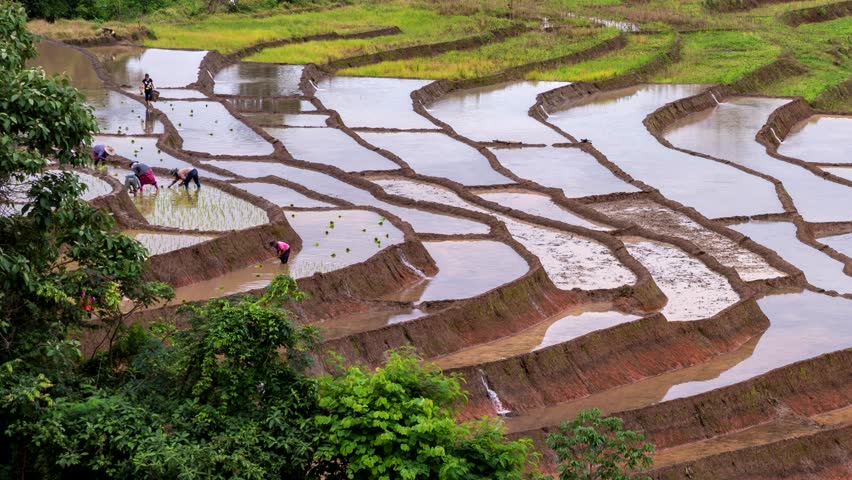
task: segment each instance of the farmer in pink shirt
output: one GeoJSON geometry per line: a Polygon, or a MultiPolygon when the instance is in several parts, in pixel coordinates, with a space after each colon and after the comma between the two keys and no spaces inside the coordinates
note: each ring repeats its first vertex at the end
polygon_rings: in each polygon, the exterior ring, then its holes
{"type": "Polygon", "coordinates": [[[286,264],[289,258],[291,249],[289,244],[282,241],[271,241],[270,246],[276,250],[278,257],[281,261],[282,264],[286,264]]]}

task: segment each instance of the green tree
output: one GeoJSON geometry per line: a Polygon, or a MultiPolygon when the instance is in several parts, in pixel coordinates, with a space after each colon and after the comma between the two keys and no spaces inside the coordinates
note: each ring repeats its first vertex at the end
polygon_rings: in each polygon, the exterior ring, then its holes
{"type": "Polygon", "coordinates": [[[122,296],[139,305],[149,305],[170,292],[166,285],[144,282],[145,249],[139,244],[115,231],[112,216],[93,208],[79,198],[84,187],[74,174],[58,171],[44,173],[51,159],[63,167],[83,165],[86,156],[76,154],[90,143],[97,126],[90,109],[83,104],[82,96],[63,79],[47,78],[41,70],[25,68],[25,62],[35,55],[23,8],[17,3],[0,2],[0,424],[4,429],[4,448],[0,450],[0,465],[28,464],[28,457],[37,447],[27,435],[18,435],[18,426],[36,422],[56,405],[57,399],[81,387],[74,370],[81,360],[79,342],[70,340],[70,332],[86,329],[98,330],[111,340],[128,312],[122,310],[122,296]]]}
{"type": "Polygon", "coordinates": [[[211,301],[203,305],[182,308],[189,325],[182,329],[160,324],[148,331],[136,325],[117,341],[111,352],[105,352],[82,367],[78,375],[89,378],[74,391],[52,399],[35,420],[13,421],[6,433],[31,442],[25,468],[41,478],[149,478],[228,479],[305,478],[312,464],[316,440],[317,384],[303,370],[310,365],[310,354],[319,342],[315,327],[296,328],[282,305],[302,298],[291,278],[278,276],[261,299],[249,296],[211,301]]]}
{"type": "Polygon", "coordinates": [[[326,462],[326,466],[340,466],[343,471],[339,477],[365,479],[520,479],[535,457],[529,440],[505,441],[502,423],[494,419],[455,423],[456,406],[465,398],[457,377],[444,375],[435,365],[422,363],[410,350],[392,351],[383,367],[372,371],[353,366],[339,374],[320,378],[320,407],[324,412],[316,418],[323,434],[317,456],[326,462]]]}
{"type": "Polygon", "coordinates": [[[650,478],[641,474],[653,463],[649,454],[654,452],[653,444],[647,443],[643,444],[644,434],[624,429],[623,422],[619,417],[603,417],[600,410],[594,408],[579,412],[574,420],[563,422],[560,426],[561,433],[551,433],[546,439],[547,445],[554,450],[560,463],[558,468],[560,480],[637,480],[650,478]]]}

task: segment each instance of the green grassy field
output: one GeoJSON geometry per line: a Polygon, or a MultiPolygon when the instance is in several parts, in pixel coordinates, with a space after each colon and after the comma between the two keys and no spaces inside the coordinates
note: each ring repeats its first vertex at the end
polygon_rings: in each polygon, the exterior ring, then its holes
{"type": "Polygon", "coordinates": [[[658,56],[662,52],[671,47],[675,40],[675,33],[666,33],[647,35],[633,35],[628,38],[628,45],[624,48],[599,58],[573,65],[562,66],[548,71],[532,72],[526,76],[528,80],[580,81],[596,81],[628,73],[641,67],[658,56]]]}
{"type": "MultiPolygon", "coordinates": [[[[513,66],[557,57],[585,49],[617,33],[614,29],[587,28],[569,14],[636,22],[645,33],[629,37],[627,48],[587,62],[527,74],[530,79],[565,80],[600,80],[629,73],[655,58],[674,42],[674,30],[682,30],[682,59],[651,76],[650,81],[676,83],[730,83],[786,53],[807,69],[806,73],[761,87],[756,93],[791,96],[800,95],[811,100],[830,87],[852,77],[852,24],[849,17],[792,28],[780,19],[788,11],[833,3],[837,0],[808,0],[767,4],[751,10],[720,13],[708,10],[701,0],[646,0],[638,3],[617,0],[377,0],[356,0],[346,6],[290,13],[280,10],[249,14],[188,15],[168,9],[136,23],[109,23],[123,32],[146,26],[156,35],[145,44],[155,47],[217,49],[224,53],[264,41],[333,32],[350,33],[391,26],[400,27],[402,34],[375,38],[310,42],[263,50],[248,59],[254,61],[285,63],[317,63],[414,45],[446,41],[476,35],[520,21],[533,25],[546,16],[554,23],[572,25],[560,33],[546,34],[535,32],[469,50],[448,52],[437,56],[385,62],[337,72],[344,75],[462,79],[492,74],[513,66]]],[[[64,38],[91,36],[100,26],[92,22],[62,21],[51,24],[33,21],[30,28],[39,33],[64,38]]]]}
{"type": "Polygon", "coordinates": [[[339,74],[348,75],[381,76],[385,77],[466,79],[493,74],[512,66],[554,58],[585,50],[607,39],[618,35],[618,30],[611,28],[585,27],[572,27],[564,34],[543,33],[536,31],[508,39],[503,42],[489,44],[476,50],[454,51],[433,57],[384,62],[357,68],[341,70],[339,74]]]}
{"type": "Polygon", "coordinates": [[[400,13],[396,21],[386,19],[402,29],[402,34],[364,39],[353,39],[311,42],[304,44],[293,44],[264,50],[248,58],[249,61],[284,63],[325,63],[337,59],[422,44],[446,41],[482,34],[500,28],[507,27],[513,24],[511,20],[479,14],[467,16],[457,15],[445,16],[430,10],[410,9],[400,13]]]}

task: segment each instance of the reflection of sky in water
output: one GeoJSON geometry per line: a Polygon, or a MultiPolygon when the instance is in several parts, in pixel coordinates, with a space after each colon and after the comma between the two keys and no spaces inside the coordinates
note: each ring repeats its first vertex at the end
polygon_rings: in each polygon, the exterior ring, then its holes
{"type": "Polygon", "coordinates": [[[849,320],[852,316],[852,300],[805,291],[801,293],[770,296],[759,300],[758,304],[770,321],[770,327],[762,336],[752,355],[712,380],[686,383],[673,386],[663,400],[668,400],[694,395],[750,379],[774,369],[823,354],[852,347],[852,331],[849,320]]]}
{"type": "Polygon", "coordinates": [[[852,293],[852,278],[843,272],[843,264],[816,249],[801,242],[796,238],[796,228],[794,224],[786,222],[753,222],[746,224],[734,225],[729,227],[746,235],[756,242],[774,250],[786,260],[804,272],[805,276],[809,283],[819,288],[837,291],[843,293],[852,293]]]}
{"type": "Polygon", "coordinates": [[[549,326],[540,344],[533,349],[533,351],[545,348],[554,345],[562,343],[589,333],[623,323],[629,322],[639,318],[638,316],[625,314],[617,312],[610,311],[606,312],[585,312],[579,315],[572,315],[566,316],[558,320],[549,326]]]}
{"type": "Polygon", "coordinates": [[[478,295],[518,278],[528,271],[528,265],[512,248],[500,241],[462,241],[422,242],[440,269],[435,276],[430,278],[424,288],[420,286],[415,288],[420,294],[413,298],[408,298],[405,292],[400,293],[402,301],[419,301],[446,300],[468,298],[478,295]]]}
{"type": "Polygon", "coordinates": [[[346,125],[350,127],[398,128],[437,128],[433,123],[413,111],[411,92],[433,81],[423,80],[359,77],[341,77],[331,76],[320,81],[316,95],[328,109],[336,110],[346,125]]]}
{"type": "Polygon", "coordinates": [[[391,170],[400,169],[399,165],[373,151],[362,146],[341,130],[333,128],[270,128],[266,130],[271,136],[280,140],[284,146],[296,159],[321,164],[333,165],[345,171],[352,172],[375,170],[391,170]]]}
{"type": "Polygon", "coordinates": [[[144,104],[122,94],[111,90],[92,90],[83,92],[86,97],[86,102],[94,108],[94,113],[101,131],[105,133],[142,134],[159,134],[164,132],[164,126],[156,118],[156,114],[151,110],[147,110],[144,104]]]}
{"type": "Polygon", "coordinates": [[[710,218],[780,212],[782,208],[774,187],[770,182],[725,165],[664,147],[649,133],[643,123],[645,116],[667,103],[699,93],[706,87],[702,85],[646,85],[597,96],[586,102],[552,114],[547,120],[577,138],[587,138],[609,159],[630,175],[660,190],[666,197],[695,208],[710,218]]]}
{"type": "Polygon", "coordinates": [[[358,134],[370,144],[396,154],[416,172],[428,176],[443,177],[467,185],[489,185],[514,183],[514,181],[493,170],[486,157],[473,148],[442,133],[425,132],[421,133],[402,132],[392,133],[362,132],[358,134]]]}
{"type": "Polygon", "coordinates": [[[852,138],[852,117],[844,116],[814,115],[794,128],[778,148],[780,154],[799,159],[812,162],[839,163],[846,163],[852,161],[849,154],[850,142],[852,138]]]}
{"type": "Polygon", "coordinates": [[[462,136],[482,142],[490,142],[496,140],[522,142],[532,144],[547,144],[568,142],[568,139],[528,115],[528,111],[536,102],[536,96],[541,93],[567,84],[562,82],[546,82],[520,81],[458,91],[445,96],[428,107],[431,114],[438,119],[447,123],[462,136]]]}
{"type": "Polygon", "coordinates": [[[225,68],[215,75],[214,93],[221,95],[237,95],[261,97],[301,95],[300,84],[303,69],[303,65],[280,65],[274,64],[238,62],[225,68]]]}
{"type": "Polygon", "coordinates": [[[535,182],[544,186],[562,189],[567,197],[573,198],[622,192],[634,192],[639,190],[620,179],[590,155],[576,148],[548,148],[538,148],[499,150],[492,150],[499,162],[518,176],[535,182]]]}
{"type": "Polygon", "coordinates": [[[274,204],[284,207],[308,208],[321,207],[333,207],[334,205],[310,198],[292,189],[284,187],[280,185],[258,182],[252,183],[237,183],[232,185],[252,194],[265,199],[274,204]]]}
{"type": "MultiPolygon", "coordinates": [[[[221,180],[226,180],[232,178],[213,173],[197,167],[185,161],[176,158],[160,150],[157,146],[157,138],[145,137],[113,136],[95,136],[93,145],[102,144],[111,146],[116,149],[116,154],[133,161],[137,161],[146,164],[151,167],[167,169],[176,168],[180,169],[188,167],[197,168],[202,182],[205,177],[221,180]]],[[[125,168],[110,168],[111,173],[118,173],[117,177],[122,182],[125,175],[130,173],[129,164],[121,166],[125,168]]],[[[170,177],[167,182],[172,182],[170,177]]]]}
{"type": "MultiPolygon", "coordinates": [[[[145,49],[138,52],[117,52],[114,59],[107,58],[103,62],[104,66],[112,75],[115,81],[120,85],[141,86],[143,77],[147,72],[153,80],[155,88],[164,87],[184,87],[197,81],[200,64],[208,51],[171,50],[159,49],[145,49]]],[[[110,47],[106,47],[101,51],[108,52],[110,47]]]]}
{"type": "MultiPolygon", "coordinates": [[[[755,136],[772,112],[789,101],[789,99],[738,97],[725,102],[713,109],[690,118],[665,135],[673,145],[686,148],[744,165],[780,180],[792,198],[797,210],[809,222],[845,221],[852,218],[852,188],[821,178],[800,166],[771,157],[766,152],[764,146],[755,141],[755,136]]],[[[851,145],[847,136],[845,144],[851,145]]]]}
{"type": "Polygon", "coordinates": [[[193,101],[174,101],[160,107],[175,126],[183,141],[183,150],[213,154],[259,156],[272,154],[274,150],[271,144],[241,121],[236,118],[221,104],[217,102],[193,101]]]}

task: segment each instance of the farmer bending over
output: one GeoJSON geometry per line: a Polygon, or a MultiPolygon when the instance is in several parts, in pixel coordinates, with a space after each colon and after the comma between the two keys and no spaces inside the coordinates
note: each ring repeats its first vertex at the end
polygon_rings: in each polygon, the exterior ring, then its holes
{"type": "Polygon", "coordinates": [[[150,75],[146,73],[143,78],[142,83],[146,104],[147,107],[150,107],[150,103],[153,99],[154,85],[153,80],[148,76],[150,75]]]}
{"type": "Polygon", "coordinates": [[[141,185],[139,180],[135,174],[130,174],[125,177],[125,186],[131,194],[135,194],[141,190],[141,185]]]}
{"type": "Polygon", "coordinates": [[[93,147],[90,153],[90,156],[96,167],[99,163],[103,163],[107,157],[116,153],[114,148],[110,146],[106,146],[102,144],[98,144],[93,147]]]}
{"type": "Polygon", "coordinates": [[[278,257],[282,264],[286,264],[289,258],[291,249],[289,245],[282,241],[271,241],[269,245],[276,250],[278,257]]]}
{"type": "Polygon", "coordinates": [[[174,184],[178,182],[188,190],[189,182],[193,180],[198,190],[201,186],[200,184],[198,172],[195,168],[188,167],[179,170],[175,168],[171,169],[170,174],[175,178],[168,187],[170,189],[174,184]]]}
{"type": "Polygon", "coordinates": [[[139,162],[132,162],[130,165],[130,169],[134,172],[140,183],[140,193],[145,185],[153,185],[158,193],[159,191],[159,187],[153,171],[150,167],[139,162]]]}

